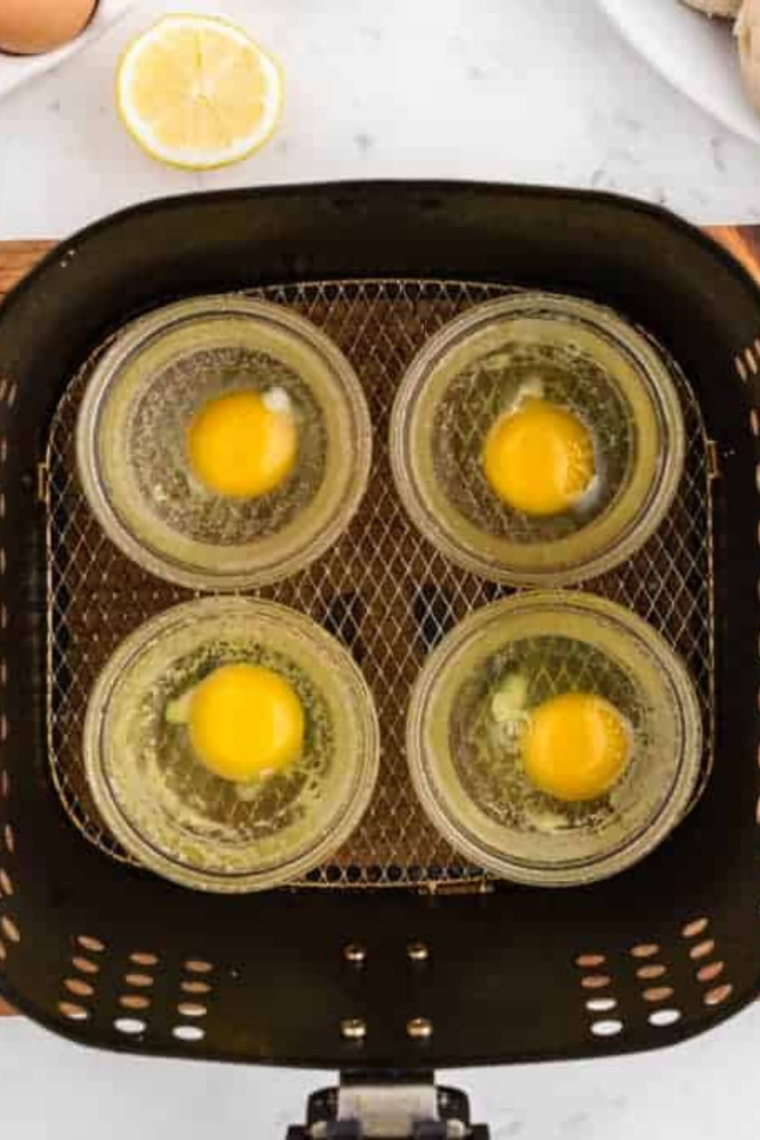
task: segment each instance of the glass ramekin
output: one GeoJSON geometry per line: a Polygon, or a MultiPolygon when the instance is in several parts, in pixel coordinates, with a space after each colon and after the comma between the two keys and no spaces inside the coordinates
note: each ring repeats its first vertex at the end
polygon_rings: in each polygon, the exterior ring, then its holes
{"type": "Polygon", "coordinates": [[[219,892],[244,892],[271,888],[304,875],[337,851],[355,828],[371,799],[379,766],[379,731],[373,700],[365,680],[345,648],[310,619],[281,605],[252,599],[219,597],[197,600],[173,608],[140,626],[115,652],[97,680],[90,697],[84,732],[85,770],[97,809],[121,845],[146,868],[185,886],[219,892]],[[167,710],[216,666],[239,661],[266,665],[287,678],[298,694],[306,714],[305,746],[301,757],[286,771],[243,786],[217,777],[192,756],[185,732],[167,710]]]}
{"type": "Polygon", "coordinates": [[[90,506],[109,538],[129,557],[150,573],[190,588],[218,591],[258,587],[295,574],[327,550],[348,525],[366,489],[371,459],[371,425],[365,398],[353,369],[338,348],[312,324],[285,307],[238,296],[214,296],[178,302],[144,316],[125,329],[95,367],[81,405],[77,428],[77,459],[81,482],[90,506]],[[285,392],[299,423],[299,454],[295,469],[278,489],[256,498],[238,499],[213,493],[194,478],[187,452],[187,432],[193,416],[206,401],[237,390],[272,391],[285,392]]]}
{"type": "Polygon", "coordinates": [[[611,310],[585,300],[542,293],[519,293],[474,307],[439,330],[412,361],[399,389],[392,414],[390,452],[397,489],[415,525],[449,558],[471,572],[506,584],[560,586],[595,577],[628,559],[657,528],[670,507],[682,473],[686,448],[682,409],[668,366],[650,341],[611,310]],[[551,516],[529,516],[504,505],[486,481],[481,454],[490,427],[517,401],[537,392],[572,412],[588,427],[594,441],[595,473],[590,492],[571,509],[551,516]]]}
{"type": "MultiPolygon", "coordinates": [[[[697,697],[685,667],[663,639],[645,621],[617,605],[592,595],[541,591],[510,598],[478,610],[456,627],[430,656],[414,688],[407,721],[407,753],[413,782],[425,811],[440,833],[469,860],[507,879],[527,884],[566,886],[587,883],[619,873],[652,851],[682,819],[698,781],[702,752],[702,719],[697,697]],[[541,792],[528,780],[517,748],[486,718],[493,689],[514,673],[527,678],[528,695],[520,715],[528,725],[532,708],[544,700],[571,691],[592,692],[613,702],[632,730],[632,757],[618,783],[600,799],[569,805],[541,792]]],[[[524,730],[516,720],[507,726],[519,732],[524,730]]]]}

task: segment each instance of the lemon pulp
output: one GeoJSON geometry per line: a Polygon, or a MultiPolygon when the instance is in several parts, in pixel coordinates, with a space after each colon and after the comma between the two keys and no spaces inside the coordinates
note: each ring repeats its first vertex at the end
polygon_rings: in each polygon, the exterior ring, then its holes
{"type": "Polygon", "coordinates": [[[295,466],[298,448],[298,432],[292,413],[287,406],[280,407],[279,402],[251,391],[239,391],[215,398],[203,406],[195,416],[189,428],[188,445],[191,468],[198,479],[216,494],[235,497],[255,497],[271,492],[284,482],[295,466]]]}
{"type": "Polygon", "coordinates": [[[219,667],[199,684],[192,694],[189,713],[189,729],[192,746],[206,767],[224,779],[242,782],[281,771],[291,765],[302,751],[305,731],[305,717],[302,704],[290,683],[278,673],[265,667],[239,663],[219,667]]]}
{"type": "Polygon", "coordinates": [[[190,14],[167,15],[131,42],[122,59],[117,80],[118,107],[123,121],[135,140],[152,156],[167,163],[193,169],[207,169],[240,160],[267,142],[275,130],[283,101],[283,79],[276,62],[241,29],[220,18],[190,14]]]}
{"type": "Polygon", "coordinates": [[[485,476],[490,486],[503,502],[514,509],[532,515],[552,515],[567,510],[587,491],[595,474],[593,438],[580,419],[564,408],[539,398],[531,398],[523,402],[518,409],[505,414],[493,425],[486,439],[483,455],[485,476]]]}
{"type": "Polygon", "coordinates": [[[569,693],[549,699],[531,712],[529,725],[522,739],[522,758],[528,776],[539,789],[563,801],[580,802],[597,798],[610,790],[621,776],[630,759],[632,748],[631,731],[627,721],[609,701],[596,695],[585,693],[569,693]]]}

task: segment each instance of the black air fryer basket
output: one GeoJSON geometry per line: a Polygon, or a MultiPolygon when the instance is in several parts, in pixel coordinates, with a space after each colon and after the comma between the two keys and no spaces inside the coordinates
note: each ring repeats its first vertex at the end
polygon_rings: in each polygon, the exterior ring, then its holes
{"type": "MultiPolygon", "coordinates": [[[[80,1042],[136,1053],[335,1068],[354,1075],[339,1115],[363,1113],[363,1089],[394,1078],[380,1093],[430,1137],[447,1129],[435,1116],[465,1118],[455,1093],[426,1100],[426,1075],[437,1067],[596,1056],[663,1046],[703,1031],[749,1003],[760,989],[759,660],[758,446],[760,387],[760,294],[743,270],[710,240],[660,210],[603,195],[483,185],[345,184],[206,195],[155,203],[106,219],[57,248],[8,298],[0,315],[0,988],[11,1004],[48,1027],[80,1042]],[[377,455],[367,503],[343,542],[338,563],[332,555],[292,583],[262,593],[304,608],[349,644],[375,690],[385,734],[379,799],[354,846],[301,885],[263,894],[218,898],[176,887],[133,865],[93,817],[78,767],[80,717],[92,677],[121,638],[148,615],[189,595],[149,579],[112,549],[83,504],[72,466],[71,432],[90,361],[129,318],[180,297],[238,290],[287,303],[326,328],[356,364],[372,406],[377,455]],[[470,304],[521,286],[577,294],[608,304],[652,335],[674,360],[689,434],[687,472],[673,515],[631,564],[588,587],[626,603],[659,628],[686,658],[702,698],[707,741],[703,795],[667,842],[635,868],[607,882],[561,891],[520,888],[468,868],[431,833],[410,793],[400,734],[409,684],[440,634],[468,611],[506,592],[457,571],[413,532],[393,495],[385,443],[389,405],[405,364],[431,331],[470,304]]],[[[338,1101],[325,1094],[310,1106],[324,1136],[338,1101]]]]}

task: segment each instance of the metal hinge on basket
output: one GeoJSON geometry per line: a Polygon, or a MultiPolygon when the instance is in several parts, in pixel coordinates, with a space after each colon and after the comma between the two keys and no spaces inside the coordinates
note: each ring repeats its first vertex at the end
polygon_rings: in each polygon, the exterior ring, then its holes
{"type": "Polygon", "coordinates": [[[471,1125],[468,1097],[460,1091],[436,1086],[433,1074],[373,1073],[342,1074],[339,1087],[320,1090],[309,1098],[306,1125],[290,1127],[286,1140],[489,1140],[489,1131],[485,1125],[471,1125]]]}

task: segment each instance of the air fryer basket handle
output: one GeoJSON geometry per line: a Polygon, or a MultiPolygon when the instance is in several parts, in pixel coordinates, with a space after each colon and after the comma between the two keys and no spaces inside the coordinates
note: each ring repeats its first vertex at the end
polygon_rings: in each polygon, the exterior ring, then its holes
{"type": "Polygon", "coordinates": [[[409,1074],[401,1072],[342,1073],[339,1087],[323,1089],[311,1095],[308,1102],[306,1124],[289,1127],[286,1140],[491,1140],[487,1125],[472,1125],[468,1097],[459,1090],[436,1087],[433,1074],[409,1074]]]}

